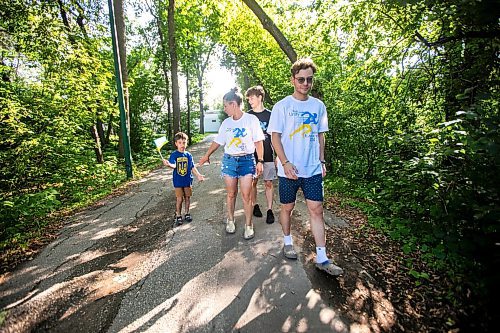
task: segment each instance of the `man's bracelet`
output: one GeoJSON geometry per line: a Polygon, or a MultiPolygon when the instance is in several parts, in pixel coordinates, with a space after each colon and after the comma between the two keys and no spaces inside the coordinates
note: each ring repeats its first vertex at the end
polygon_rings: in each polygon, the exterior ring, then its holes
{"type": "Polygon", "coordinates": [[[326,164],[326,161],[324,160],[320,160],[321,165],[322,164],[326,164]]]}
{"type": "Polygon", "coordinates": [[[291,163],[287,160],[283,163],[282,164],[283,168],[287,163],[291,163]]]}
{"type": "Polygon", "coordinates": [[[261,163],[264,164],[264,160],[262,159],[258,159],[257,163],[261,163]]]}

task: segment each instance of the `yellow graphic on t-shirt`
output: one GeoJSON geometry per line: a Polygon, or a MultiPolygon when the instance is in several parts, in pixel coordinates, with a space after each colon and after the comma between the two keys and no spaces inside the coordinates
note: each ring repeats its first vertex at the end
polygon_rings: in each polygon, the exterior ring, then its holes
{"type": "Polygon", "coordinates": [[[303,138],[307,134],[311,133],[312,131],[312,126],[309,124],[317,124],[318,122],[317,117],[319,116],[316,113],[312,114],[309,112],[302,112],[301,117],[303,120],[302,124],[289,135],[290,139],[297,133],[301,133],[303,138]]]}
{"type": "Polygon", "coordinates": [[[231,141],[228,146],[229,147],[234,144],[237,148],[242,142],[241,137],[245,137],[246,135],[245,131],[247,130],[244,128],[235,128],[233,129],[234,137],[231,141]]]}
{"type": "Polygon", "coordinates": [[[303,137],[307,134],[312,132],[312,129],[310,125],[308,124],[303,124],[300,126],[293,132],[289,135],[291,140],[292,136],[298,133],[302,133],[302,137],[303,137]]]}
{"type": "Polygon", "coordinates": [[[187,174],[188,170],[188,158],[186,157],[178,157],[176,161],[176,169],[178,174],[182,176],[184,176],[187,174]]]}
{"type": "Polygon", "coordinates": [[[230,143],[228,147],[229,147],[234,143],[235,146],[237,147],[242,143],[241,138],[233,138],[230,143]]]}

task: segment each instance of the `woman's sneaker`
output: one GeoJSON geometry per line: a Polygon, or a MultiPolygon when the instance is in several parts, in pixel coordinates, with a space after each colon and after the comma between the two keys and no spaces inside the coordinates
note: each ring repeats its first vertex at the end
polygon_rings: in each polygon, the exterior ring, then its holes
{"type": "Polygon", "coordinates": [[[188,213],[186,214],[185,215],[184,220],[187,222],[191,222],[192,220],[192,218],[190,214],[188,213]]]}
{"type": "Polygon", "coordinates": [[[234,234],[235,232],[235,225],[234,221],[232,221],[228,219],[226,223],[226,228],[225,228],[227,233],[230,234],[234,234]]]}
{"type": "Polygon", "coordinates": [[[244,235],[244,239],[248,240],[253,238],[254,236],[254,232],[253,225],[246,225],[245,228],[244,235]]]}

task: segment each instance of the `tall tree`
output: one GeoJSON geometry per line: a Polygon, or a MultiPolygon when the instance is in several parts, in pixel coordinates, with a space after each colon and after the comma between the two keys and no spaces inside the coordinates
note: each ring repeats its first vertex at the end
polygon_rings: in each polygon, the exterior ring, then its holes
{"type": "Polygon", "coordinates": [[[147,6],[150,13],[154,18],[154,22],[157,30],[159,41],[159,49],[156,53],[160,61],[163,77],[165,84],[165,101],[167,105],[167,118],[166,131],[167,137],[172,137],[172,107],[170,89],[169,67],[168,62],[169,57],[168,46],[168,41],[165,37],[165,29],[168,29],[165,24],[164,17],[164,4],[163,0],[154,0],[151,4],[146,1],[145,4],[147,6]]]}
{"type": "Polygon", "coordinates": [[[204,84],[205,74],[217,43],[220,39],[220,30],[221,24],[219,11],[214,3],[202,0],[183,0],[178,2],[177,16],[175,21],[178,34],[179,56],[179,60],[185,72],[193,73],[197,80],[197,93],[200,116],[200,133],[204,133],[204,84]]]}
{"type": "MultiPolygon", "coordinates": [[[[130,138],[130,112],[129,107],[128,78],[128,72],[126,62],[126,40],[124,12],[123,0],[113,0],[113,4],[115,16],[115,23],[118,47],[119,60],[121,68],[122,82],[124,95],[125,109],[127,132],[128,132],[127,137],[130,138]]],[[[119,153],[122,158],[124,155],[124,148],[123,144],[122,131],[119,131],[119,153]]]]}
{"type": "Polygon", "coordinates": [[[180,98],[179,94],[178,73],[178,64],[175,32],[176,34],[175,25],[175,0],[169,0],[168,13],[168,42],[170,55],[171,69],[172,94],[173,112],[173,130],[175,134],[181,129],[180,124],[180,98]]]}
{"type": "MultiPolygon", "coordinates": [[[[57,1],[62,21],[66,29],[69,41],[74,47],[78,47],[77,42],[77,35],[73,30],[72,21],[76,21],[81,34],[88,44],[92,42],[88,35],[84,22],[85,12],[84,8],[76,1],[74,3],[66,4],[61,0],[57,1]],[[76,6],[76,14],[71,9],[72,5],[76,6]],[[76,18],[71,17],[76,15],[76,18]]],[[[102,123],[99,118],[100,116],[97,108],[93,108],[89,107],[89,110],[96,113],[96,122],[90,126],[90,133],[94,141],[94,149],[96,156],[97,163],[102,164],[104,160],[102,149],[104,145],[103,141],[105,137],[98,132],[103,132],[102,123]]],[[[91,50],[83,50],[83,52],[88,52],[91,50]]]]}

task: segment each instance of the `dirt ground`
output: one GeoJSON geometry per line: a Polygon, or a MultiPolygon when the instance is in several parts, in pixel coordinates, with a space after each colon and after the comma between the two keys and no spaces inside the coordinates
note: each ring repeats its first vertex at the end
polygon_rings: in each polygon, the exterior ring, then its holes
{"type": "MultiPolygon", "coordinates": [[[[336,215],[349,221],[349,227],[335,227],[327,229],[328,252],[342,268],[348,267],[347,273],[339,279],[329,279],[313,273],[309,264],[308,275],[315,288],[321,292],[323,299],[331,305],[337,304],[356,322],[373,322],[378,324],[370,327],[378,327],[384,332],[486,332],[495,331],[492,315],[494,311],[486,308],[485,301],[472,298],[469,290],[459,297],[453,305],[447,296],[452,287],[450,281],[444,276],[430,270],[417,255],[406,255],[397,244],[369,226],[366,217],[359,210],[341,205],[339,198],[331,197],[325,201],[325,207],[336,215]],[[429,280],[418,280],[410,276],[404,263],[410,259],[419,271],[430,273],[429,280]]],[[[314,240],[311,234],[303,225],[299,230],[304,236],[303,248],[314,250],[314,240]]]]}

